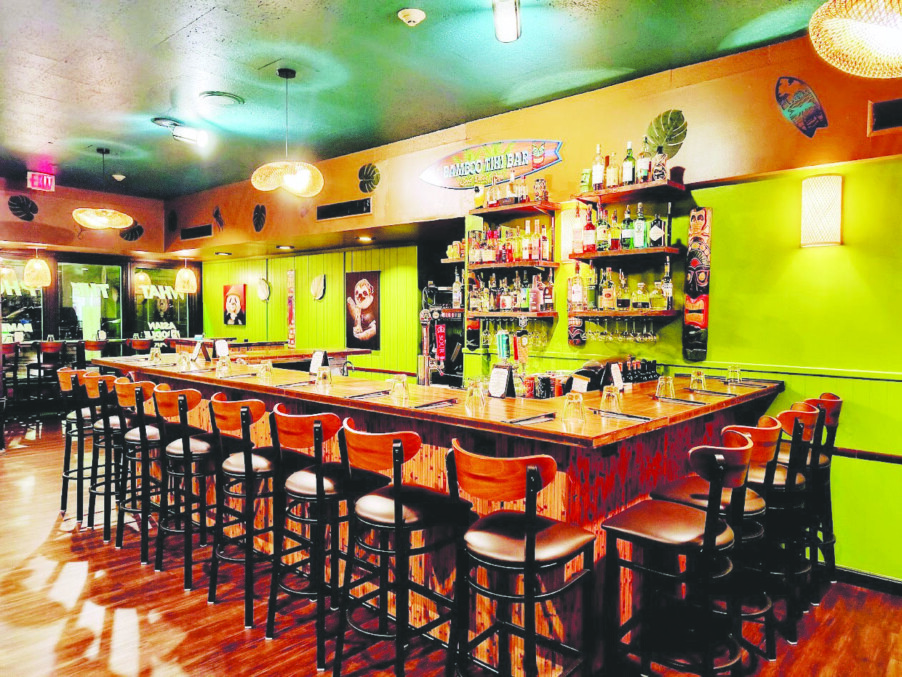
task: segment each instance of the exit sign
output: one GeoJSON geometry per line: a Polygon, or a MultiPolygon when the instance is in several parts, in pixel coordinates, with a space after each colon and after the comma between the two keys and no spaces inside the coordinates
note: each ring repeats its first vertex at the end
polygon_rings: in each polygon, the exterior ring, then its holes
{"type": "Polygon", "coordinates": [[[55,175],[29,171],[27,174],[27,184],[30,189],[41,191],[55,191],[55,175]]]}

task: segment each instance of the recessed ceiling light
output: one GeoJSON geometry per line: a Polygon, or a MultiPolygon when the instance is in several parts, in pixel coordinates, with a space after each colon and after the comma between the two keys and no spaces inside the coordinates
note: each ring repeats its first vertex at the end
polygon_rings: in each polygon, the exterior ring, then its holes
{"type": "Polygon", "coordinates": [[[119,173],[118,173],[110,175],[118,182],[120,182],[126,179],[126,175],[119,173]]]}
{"type": "Polygon", "coordinates": [[[151,122],[159,126],[169,129],[179,126],[181,123],[174,119],[166,117],[155,117],[151,119],[151,122]]]}
{"type": "Polygon", "coordinates": [[[356,239],[361,242],[368,243],[373,241],[373,238],[370,236],[360,236],[356,239]]]}
{"type": "Polygon", "coordinates": [[[293,250],[294,248],[293,246],[289,245],[277,245],[276,248],[278,250],[293,250]]]}
{"type": "Polygon", "coordinates": [[[198,96],[205,103],[212,104],[218,106],[228,106],[244,104],[245,100],[244,98],[232,93],[214,90],[202,91],[198,96]]]}
{"type": "Polygon", "coordinates": [[[229,252],[218,251],[214,253],[216,254],[214,255],[221,256],[229,256],[233,255],[229,252]]]}
{"type": "Polygon", "coordinates": [[[426,18],[426,14],[423,10],[416,8],[407,8],[399,11],[398,14],[399,19],[409,26],[414,28],[426,18]]]}

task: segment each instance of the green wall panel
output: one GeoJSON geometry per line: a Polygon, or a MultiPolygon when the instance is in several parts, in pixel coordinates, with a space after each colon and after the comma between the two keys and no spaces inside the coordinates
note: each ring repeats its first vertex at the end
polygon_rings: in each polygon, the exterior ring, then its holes
{"type": "Polygon", "coordinates": [[[327,349],[341,348],[345,346],[344,331],[345,301],[344,288],[344,254],[340,252],[329,252],[296,256],[294,260],[296,271],[296,318],[297,346],[314,349],[323,348],[327,349]],[[309,292],[311,281],[319,275],[325,275],[325,294],[321,300],[314,300],[309,292]]]}
{"type": "Polygon", "coordinates": [[[267,341],[267,308],[257,295],[257,283],[260,278],[266,276],[266,261],[261,259],[244,259],[238,260],[218,261],[203,263],[203,323],[205,335],[209,337],[235,337],[238,341],[267,341]],[[227,325],[223,322],[223,288],[236,284],[246,284],[246,316],[247,324],[243,326],[227,325]]]}
{"type": "Polygon", "coordinates": [[[276,341],[287,341],[288,334],[287,315],[287,272],[294,269],[295,262],[294,257],[278,257],[266,260],[267,278],[271,286],[271,295],[269,300],[266,304],[267,318],[267,340],[276,341]]]}

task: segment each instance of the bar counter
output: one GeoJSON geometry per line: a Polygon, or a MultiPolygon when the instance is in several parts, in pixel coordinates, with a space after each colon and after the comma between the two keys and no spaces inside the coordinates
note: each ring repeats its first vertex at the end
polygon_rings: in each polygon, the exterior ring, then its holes
{"type": "MultiPolygon", "coordinates": [[[[301,362],[308,361],[312,358],[315,351],[311,349],[290,347],[283,342],[229,342],[229,349],[233,357],[240,357],[251,363],[261,362],[265,360],[269,360],[275,363],[282,362],[301,362]]],[[[338,348],[325,351],[330,358],[338,358],[343,362],[346,358],[358,355],[366,355],[371,353],[370,349],[338,348]]],[[[165,341],[178,352],[192,352],[198,341],[190,339],[174,339],[170,338],[165,341]]],[[[213,356],[214,346],[214,339],[205,339],[204,344],[209,354],[213,356]]]]}

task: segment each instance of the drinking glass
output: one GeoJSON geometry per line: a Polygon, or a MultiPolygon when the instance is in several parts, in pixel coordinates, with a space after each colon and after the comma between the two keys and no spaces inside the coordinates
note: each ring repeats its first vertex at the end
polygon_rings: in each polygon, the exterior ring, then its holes
{"type": "MultiPolygon", "coordinates": [[[[316,385],[326,387],[330,386],[332,383],[332,376],[330,366],[320,366],[316,372],[316,385]]],[[[270,373],[271,371],[271,362],[270,364],[270,373]]]]}
{"type": "Polygon", "coordinates": [[[695,369],[691,372],[689,388],[692,389],[705,389],[705,372],[700,369],[695,369]]]}
{"type": "Polygon", "coordinates": [[[188,371],[190,367],[190,354],[186,352],[181,352],[178,354],[178,358],[177,365],[178,371],[183,372],[188,371]]]}
{"type": "Polygon", "coordinates": [[[228,356],[222,356],[217,359],[216,370],[216,376],[221,378],[230,374],[231,370],[231,363],[228,356]]]}
{"type": "Polygon", "coordinates": [[[257,375],[260,379],[267,381],[271,380],[272,376],[273,365],[272,362],[267,360],[262,362],[259,366],[258,370],[257,375]]]}
{"type": "Polygon", "coordinates": [[[742,382],[741,368],[737,365],[733,364],[734,365],[729,365],[728,370],[727,383],[735,383],[737,384],[742,382]]]}
{"type": "Polygon", "coordinates": [[[48,342],[52,342],[55,341],[55,336],[52,334],[48,334],[46,339],[48,342]]]}
{"type": "Polygon", "coordinates": [[[601,402],[601,409],[608,412],[619,413],[622,411],[622,404],[619,389],[614,385],[609,385],[603,387],[601,402]]]}
{"type": "Polygon", "coordinates": [[[153,345],[150,350],[149,357],[151,363],[158,364],[162,361],[162,355],[160,346],[156,345],[153,345]]]}
{"type": "Polygon", "coordinates": [[[672,376],[661,376],[658,380],[656,390],[656,397],[674,398],[675,396],[674,382],[672,376]]]}
{"type": "Polygon", "coordinates": [[[402,376],[398,376],[392,379],[389,379],[391,383],[390,395],[392,400],[399,403],[406,403],[409,399],[409,390],[406,377],[402,376]]]}
{"type": "Polygon", "coordinates": [[[566,395],[563,413],[563,419],[565,424],[580,424],[585,423],[586,416],[581,393],[571,391],[566,395]]]}

